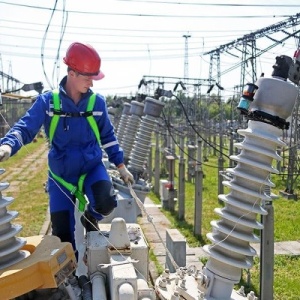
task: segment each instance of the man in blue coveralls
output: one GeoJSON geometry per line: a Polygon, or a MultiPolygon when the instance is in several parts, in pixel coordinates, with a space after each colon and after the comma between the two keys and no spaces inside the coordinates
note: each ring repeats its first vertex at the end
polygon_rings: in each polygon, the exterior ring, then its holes
{"type": "Polygon", "coordinates": [[[71,242],[75,250],[74,232],[75,224],[74,210],[76,197],[86,210],[81,220],[87,231],[97,230],[97,221],[111,213],[117,205],[116,196],[110,178],[102,161],[102,148],[107,154],[110,162],[114,163],[125,183],[134,183],[133,176],[127,169],[123,162],[123,151],[120,147],[108,115],[105,98],[101,95],[92,93],[93,80],[101,80],[104,76],[100,69],[102,61],[93,46],[76,42],[70,45],[63,60],[67,67],[67,75],[61,80],[58,91],[48,91],[38,96],[32,106],[26,113],[9,131],[0,141],[0,161],[4,161],[15,154],[22,146],[31,142],[43,125],[50,144],[50,149],[48,155],[49,172],[48,187],[52,228],[52,234],[59,237],[64,242],[71,242]],[[82,203],[85,199],[85,194],[89,202],[87,206],[82,203]]]}

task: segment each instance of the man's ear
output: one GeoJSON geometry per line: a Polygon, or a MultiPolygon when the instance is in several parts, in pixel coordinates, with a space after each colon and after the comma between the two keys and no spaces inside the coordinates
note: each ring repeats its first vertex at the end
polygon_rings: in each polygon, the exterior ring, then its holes
{"type": "Polygon", "coordinates": [[[75,78],[76,76],[76,72],[73,70],[69,70],[68,75],[75,78]]]}

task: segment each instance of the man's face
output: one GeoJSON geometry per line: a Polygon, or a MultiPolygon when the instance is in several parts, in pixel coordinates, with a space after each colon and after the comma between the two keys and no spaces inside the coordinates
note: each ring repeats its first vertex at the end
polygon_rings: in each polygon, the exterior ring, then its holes
{"type": "Polygon", "coordinates": [[[70,70],[69,73],[70,78],[71,76],[72,81],[72,85],[74,89],[81,93],[85,93],[87,92],[89,88],[93,87],[93,81],[92,76],[89,76],[85,75],[73,70],[70,70]]]}
{"type": "Polygon", "coordinates": [[[76,72],[76,81],[78,89],[83,93],[85,93],[87,92],[89,88],[93,87],[93,81],[92,76],[83,75],[78,72],[76,72]]]}

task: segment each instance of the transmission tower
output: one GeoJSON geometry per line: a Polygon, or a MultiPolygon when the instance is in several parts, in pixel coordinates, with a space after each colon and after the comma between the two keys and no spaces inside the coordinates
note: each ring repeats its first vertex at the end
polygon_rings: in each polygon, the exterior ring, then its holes
{"type": "MultiPolygon", "coordinates": [[[[297,193],[293,193],[297,187],[298,180],[300,169],[300,159],[298,153],[298,145],[300,138],[299,118],[300,112],[300,104],[299,106],[300,93],[299,86],[298,89],[298,98],[295,104],[292,114],[292,118],[290,124],[290,134],[289,147],[288,172],[286,182],[286,186],[285,191],[280,193],[286,198],[289,199],[297,199],[297,193]]],[[[295,39],[296,45],[296,49],[299,50],[300,48],[300,36],[296,34],[295,39]]]]}
{"type": "MultiPolygon", "coordinates": [[[[221,96],[221,92],[223,89],[221,85],[221,80],[220,57],[220,51],[211,52],[210,57],[209,75],[209,79],[212,81],[213,78],[216,78],[217,94],[217,99],[219,106],[219,140],[220,146],[219,151],[218,168],[219,172],[218,189],[218,193],[221,194],[223,193],[222,176],[224,160],[223,155],[223,121],[223,105],[221,96]]],[[[212,84],[210,90],[210,92],[213,86],[212,84]]],[[[216,136],[216,134],[213,135],[216,136]]]]}
{"type": "Polygon", "coordinates": [[[271,25],[236,39],[234,41],[224,44],[213,50],[204,53],[204,55],[210,55],[214,53],[223,53],[225,52],[234,56],[237,56],[230,51],[237,50],[242,54],[242,60],[237,64],[233,66],[226,70],[223,70],[221,76],[233,70],[237,67],[241,67],[240,86],[240,92],[241,92],[246,81],[255,82],[257,78],[256,67],[256,58],[278,45],[281,44],[288,39],[296,36],[300,32],[295,30],[295,26],[300,25],[300,12],[297,15],[291,16],[285,20],[271,25]],[[262,50],[257,49],[256,42],[260,38],[267,38],[275,43],[262,50]],[[272,33],[273,34],[277,32],[282,32],[287,36],[280,40],[271,37],[272,33]],[[293,35],[287,31],[288,28],[293,28],[293,35]]]}
{"type": "Polygon", "coordinates": [[[0,87],[0,91],[2,88],[2,92],[4,88],[4,76],[1,76],[2,73],[4,69],[3,66],[2,56],[0,52],[0,74],[1,78],[0,87]]]}
{"type": "Polygon", "coordinates": [[[257,76],[256,69],[257,71],[256,62],[257,53],[256,48],[256,40],[253,36],[243,40],[242,49],[241,71],[240,80],[240,95],[242,92],[243,88],[245,84],[249,82],[254,84],[257,80],[257,76]]]}
{"type": "Polygon", "coordinates": [[[188,58],[188,38],[192,37],[190,36],[192,35],[183,35],[183,36],[185,39],[185,49],[184,66],[184,78],[185,80],[189,77],[188,58]]]}

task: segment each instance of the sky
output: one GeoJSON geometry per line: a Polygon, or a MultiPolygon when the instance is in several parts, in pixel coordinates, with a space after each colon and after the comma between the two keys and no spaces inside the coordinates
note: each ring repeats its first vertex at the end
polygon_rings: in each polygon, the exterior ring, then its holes
{"type": "MultiPolygon", "coordinates": [[[[290,16],[300,13],[300,0],[271,1],[261,0],[244,1],[206,0],[108,0],[104,1],[94,0],[50,0],[46,1],[32,0],[0,0],[0,70],[25,83],[42,81],[46,89],[55,88],[66,73],[66,67],[62,61],[68,47],[73,42],[77,41],[90,44],[98,51],[102,61],[101,69],[105,74],[105,78],[94,83],[93,90],[104,95],[134,95],[138,92],[147,92],[151,85],[138,87],[143,77],[154,80],[153,86],[163,82],[165,89],[174,89],[174,83],[187,75],[191,83],[201,82],[201,87],[196,89],[194,84],[188,86],[188,93],[207,92],[205,84],[209,77],[210,56],[208,52],[245,35],[285,20],[290,16]]],[[[222,75],[220,84],[224,89],[224,97],[233,94],[235,86],[239,84],[241,68],[237,67],[241,59],[241,52],[233,48],[229,53],[222,53],[220,57],[220,70],[226,74],[222,75]]],[[[276,56],[283,54],[292,57],[297,46],[297,40],[292,37],[257,58],[258,74],[263,73],[270,76],[276,56]]],[[[287,35],[281,32],[267,37],[260,37],[257,41],[257,46],[261,51],[287,35]]],[[[291,33],[293,28],[286,30],[291,33]]]]}

